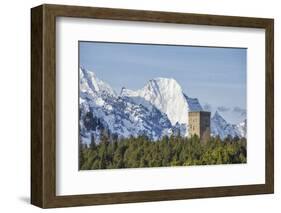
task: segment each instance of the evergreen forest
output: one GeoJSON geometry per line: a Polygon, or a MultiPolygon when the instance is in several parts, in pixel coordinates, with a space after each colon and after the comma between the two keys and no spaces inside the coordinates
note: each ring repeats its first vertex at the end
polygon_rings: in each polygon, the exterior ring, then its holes
{"type": "Polygon", "coordinates": [[[207,142],[201,142],[197,135],[190,137],[182,137],[173,135],[169,137],[165,135],[162,139],[155,141],[151,141],[148,137],[143,136],[124,138],[119,138],[115,135],[103,133],[100,137],[98,144],[93,136],[90,145],[85,145],[80,142],[79,147],[79,169],[82,170],[108,169],[127,168],[161,167],[180,166],[204,165],[227,164],[235,164],[246,163],[247,159],[247,146],[246,139],[237,137],[232,138],[230,136],[222,140],[218,137],[211,137],[207,142]]]}

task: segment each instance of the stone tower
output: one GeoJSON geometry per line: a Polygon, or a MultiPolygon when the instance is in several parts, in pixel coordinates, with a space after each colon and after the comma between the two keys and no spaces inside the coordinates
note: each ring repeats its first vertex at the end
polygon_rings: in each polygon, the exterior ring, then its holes
{"type": "Polygon", "coordinates": [[[210,136],[210,117],[211,113],[206,111],[197,111],[193,112],[189,112],[189,136],[196,135],[199,137],[202,142],[205,142],[209,140],[210,136]]]}

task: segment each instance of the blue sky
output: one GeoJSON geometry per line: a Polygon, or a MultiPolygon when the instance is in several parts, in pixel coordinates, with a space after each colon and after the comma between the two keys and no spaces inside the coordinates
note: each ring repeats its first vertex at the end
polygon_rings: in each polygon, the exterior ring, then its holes
{"type": "Polygon", "coordinates": [[[189,96],[198,98],[202,106],[213,113],[217,110],[223,115],[226,120],[232,123],[236,123],[241,121],[245,118],[246,102],[246,73],[247,49],[243,48],[226,48],[204,47],[157,45],[116,43],[89,42],[79,42],[80,65],[87,69],[94,71],[99,78],[109,84],[119,93],[122,87],[135,90],[141,88],[151,79],[158,77],[174,78],[181,86],[185,94],[189,96]]]}

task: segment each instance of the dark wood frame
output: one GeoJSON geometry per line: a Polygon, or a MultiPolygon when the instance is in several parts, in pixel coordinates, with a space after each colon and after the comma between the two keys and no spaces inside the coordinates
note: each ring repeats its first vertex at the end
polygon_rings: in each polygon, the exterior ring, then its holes
{"type": "Polygon", "coordinates": [[[156,201],[227,196],[248,195],[274,193],[274,19],[208,15],[133,10],[119,9],[101,8],[55,5],[42,5],[31,9],[31,203],[37,206],[45,208],[90,205],[123,203],[156,201]],[[265,139],[266,147],[265,153],[266,159],[266,170],[265,184],[236,186],[229,186],[188,189],[178,189],[150,191],[112,193],[81,195],[56,196],[56,85],[56,43],[55,39],[56,35],[56,17],[69,17],[103,19],[153,22],[164,23],[187,24],[222,26],[257,28],[265,29],[266,35],[266,121],[266,135],[265,139]]]}

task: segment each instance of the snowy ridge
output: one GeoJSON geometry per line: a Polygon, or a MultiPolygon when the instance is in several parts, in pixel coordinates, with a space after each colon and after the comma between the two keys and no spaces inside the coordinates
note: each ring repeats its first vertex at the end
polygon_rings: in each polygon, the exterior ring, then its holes
{"type": "Polygon", "coordinates": [[[196,98],[191,98],[187,96],[184,94],[185,97],[189,107],[189,110],[190,112],[203,111],[203,109],[199,102],[200,101],[196,98]]]}
{"type": "Polygon", "coordinates": [[[157,79],[150,80],[142,89],[135,91],[130,90],[123,88],[119,96],[125,97],[129,97],[137,104],[141,104],[149,108],[150,105],[154,106],[163,113],[165,113],[169,119],[172,125],[180,127],[182,136],[188,136],[188,111],[201,111],[202,108],[197,98],[190,98],[184,94],[181,87],[176,80],[172,79],[164,78],[155,78],[157,79]]]}
{"type": "Polygon", "coordinates": [[[233,137],[237,136],[238,137],[246,137],[246,120],[238,125],[230,124],[216,111],[214,115],[211,119],[211,135],[214,136],[220,136],[221,139],[223,139],[229,136],[233,137]]]}
{"type": "Polygon", "coordinates": [[[146,84],[144,88],[136,91],[129,90],[127,89],[123,89],[120,95],[123,97],[131,97],[135,102],[139,104],[143,104],[147,107],[147,102],[154,106],[162,112],[166,114],[173,125],[177,123],[188,123],[188,106],[180,86],[174,79],[162,78],[158,78],[151,80],[146,84]]]}
{"type": "Polygon", "coordinates": [[[244,121],[236,125],[235,124],[235,128],[237,132],[240,137],[245,137],[246,139],[247,135],[247,120],[245,119],[244,121]]]}
{"type": "Polygon", "coordinates": [[[151,104],[148,108],[141,104],[137,104],[132,100],[130,98],[117,96],[115,92],[108,84],[97,78],[93,72],[84,69],[80,69],[80,132],[82,143],[90,143],[92,136],[98,141],[102,131],[106,130],[110,131],[110,133],[125,137],[136,136],[145,134],[152,139],[155,140],[165,135],[168,135],[172,133],[172,126],[167,116],[151,104]]]}
{"type": "Polygon", "coordinates": [[[115,91],[106,83],[97,78],[97,77],[94,72],[88,71],[86,69],[82,68],[80,68],[80,92],[86,92],[91,94],[96,93],[104,93],[111,96],[117,96],[115,91]]]}

